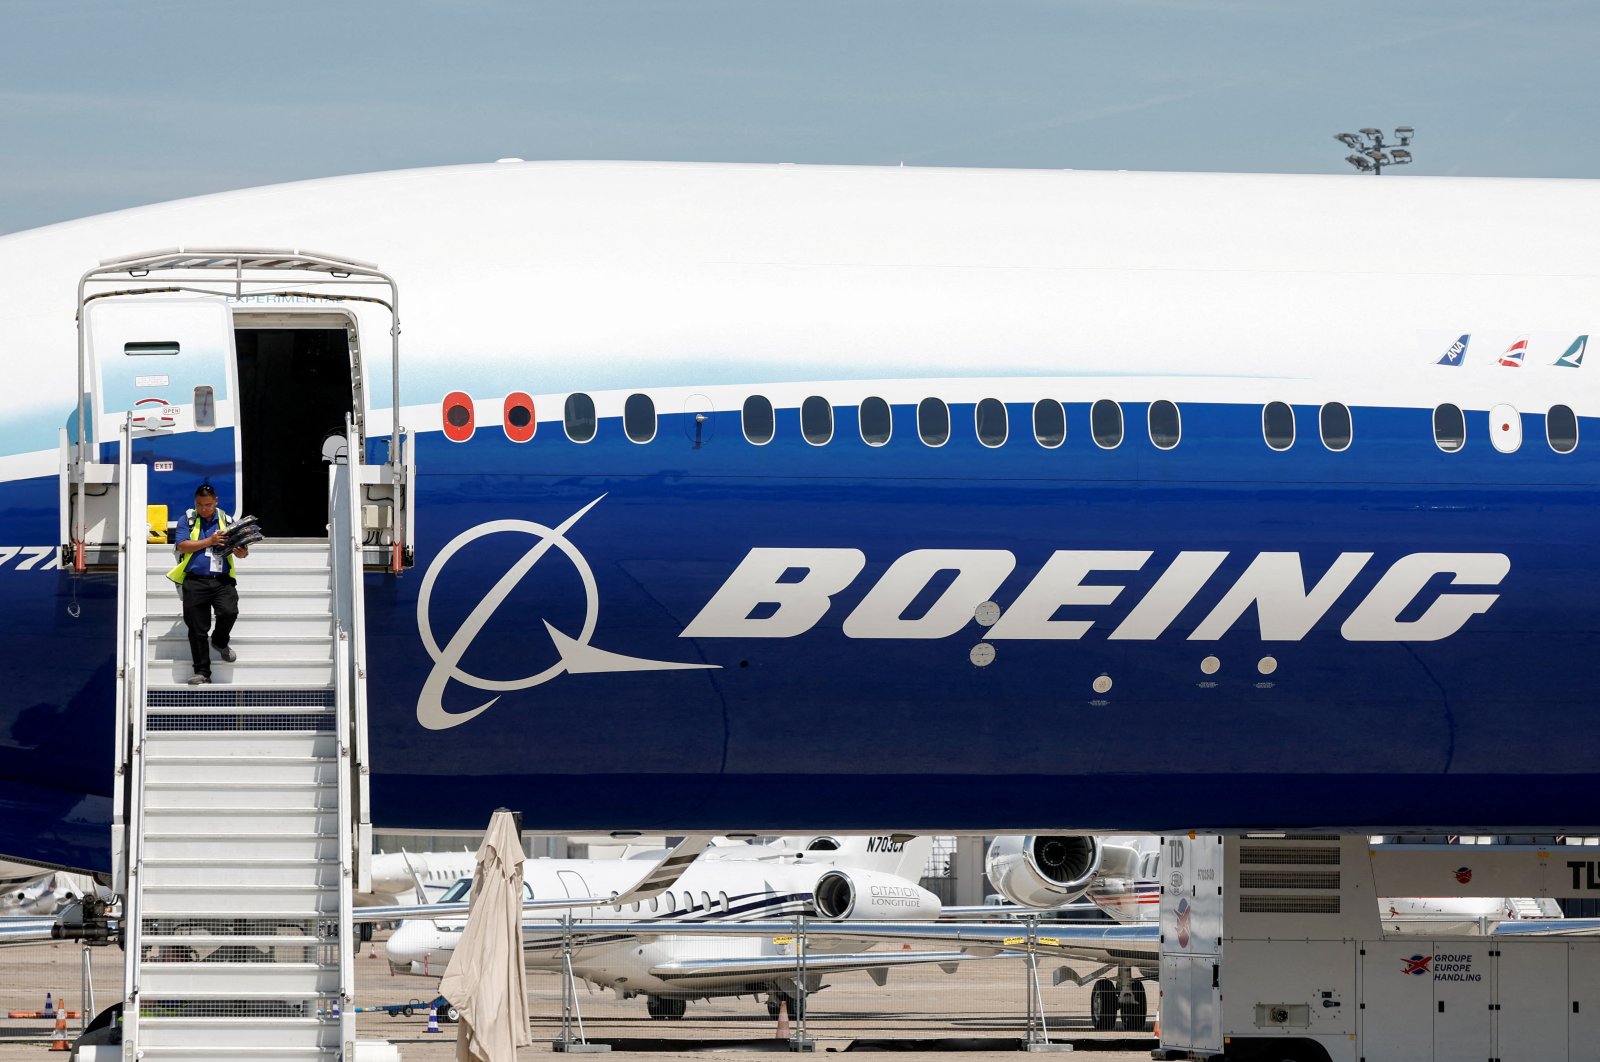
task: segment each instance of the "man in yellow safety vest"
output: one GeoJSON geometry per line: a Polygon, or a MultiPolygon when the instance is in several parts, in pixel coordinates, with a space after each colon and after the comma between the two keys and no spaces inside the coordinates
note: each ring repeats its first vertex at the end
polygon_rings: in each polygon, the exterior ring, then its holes
{"type": "Polygon", "coordinates": [[[185,558],[167,575],[181,588],[184,620],[187,627],[194,673],[188,685],[203,685],[211,682],[210,648],[214,647],[222,660],[230,663],[236,660],[236,652],[229,646],[229,637],[239,612],[234,559],[248,556],[248,548],[241,547],[224,556],[223,546],[228,525],[227,516],[218,510],[216,491],[208,482],[196,488],[194,512],[189,522],[180,524],[177,549],[185,558]],[[215,612],[215,628],[211,623],[215,612]]]}

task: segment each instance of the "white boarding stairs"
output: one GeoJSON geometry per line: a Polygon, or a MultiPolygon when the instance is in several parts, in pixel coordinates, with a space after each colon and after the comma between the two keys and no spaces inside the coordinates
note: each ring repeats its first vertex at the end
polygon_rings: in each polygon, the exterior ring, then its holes
{"type": "Polygon", "coordinates": [[[143,675],[143,726],[130,789],[125,1058],[222,1058],[234,1061],[353,1058],[351,905],[352,785],[350,746],[351,681],[359,682],[336,596],[337,584],[360,586],[339,576],[329,541],[258,542],[238,567],[240,615],[230,640],[238,661],[228,664],[211,651],[212,685],[188,686],[192,670],[180,596],[165,574],[175,563],[172,547],[151,544],[143,566],[146,630],[143,675]]]}

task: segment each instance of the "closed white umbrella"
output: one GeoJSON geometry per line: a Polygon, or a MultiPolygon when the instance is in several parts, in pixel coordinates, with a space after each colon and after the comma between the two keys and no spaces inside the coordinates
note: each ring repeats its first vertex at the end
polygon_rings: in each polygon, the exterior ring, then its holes
{"type": "Polygon", "coordinates": [[[500,808],[494,812],[477,858],[468,919],[440,986],[440,992],[458,1009],[457,1056],[458,1062],[513,1062],[517,1047],[530,1044],[525,975],[521,942],[523,855],[512,812],[500,808]]]}

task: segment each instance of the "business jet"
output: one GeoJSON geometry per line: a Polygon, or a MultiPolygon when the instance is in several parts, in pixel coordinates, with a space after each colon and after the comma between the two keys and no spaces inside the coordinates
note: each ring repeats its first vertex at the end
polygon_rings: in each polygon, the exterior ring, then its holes
{"type": "MultiPolygon", "coordinates": [[[[524,924],[524,954],[529,969],[560,971],[569,940],[573,974],[593,984],[615,989],[622,998],[646,997],[648,1013],[659,1020],[683,1018],[689,1000],[746,995],[765,997],[773,1015],[786,1000],[792,1014],[800,1010],[794,933],[716,936],[687,940],[671,934],[679,926],[778,920],[803,916],[847,924],[853,921],[921,921],[939,917],[939,898],[916,884],[933,845],[931,838],[782,838],[770,845],[735,845],[709,851],[660,891],[628,900],[640,872],[638,859],[534,859],[524,861],[524,904],[552,898],[614,897],[613,905],[573,909],[568,925],[524,924]],[[654,932],[613,932],[610,925],[642,922],[654,932]]],[[[460,878],[435,909],[455,908],[446,917],[417,917],[404,921],[384,945],[390,963],[442,976],[466,924],[459,907],[471,888],[471,877],[460,878]]],[[[881,986],[893,967],[933,963],[949,969],[967,957],[959,952],[858,952],[856,943],[823,933],[807,954],[808,991],[820,990],[828,976],[864,970],[881,986]]],[[[368,908],[362,918],[382,917],[382,909],[368,908]]]]}
{"type": "MultiPolygon", "coordinates": [[[[713,839],[697,856],[699,863],[723,860],[800,863],[878,871],[914,881],[921,877],[931,848],[931,839],[881,835],[877,836],[779,836],[758,844],[748,840],[713,839]]],[[[371,862],[371,891],[356,897],[361,906],[435,903],[454,890],[457,883],[474,875],[477,854],[465,849],[454,851],[376,853],[371,862]]],[[[621,858],[631,861],[662,858],[666,850],[630,847],[621,858]]]]}
{"type": "MultiPolygon", "coordinates": [[[[1445,827],[1490,832],[1590,829],[1600,738],[1586,722],[1600,667],[1586,634],[1600,623],[1595,370],[1584,361],[1596,323],[1595,182],[1066,172],[517,161],[302,182],[161,204],[0,237],[0,351],[8,370],[0,432],[1,852],[103,870],[113,809],[111,705],[118,667],[114,581],[94,573],[70,511],[91,502],[62,453],[111,459],[130,417],[154,501],[179,518],[202,480],[280,539],[326,535],[325,443],[353,418],[363,449],[381,456],[404,430],[415,489],[407,522],[368,529],[394,570],[366,577],[372,807],[377,820],[431,829],[481,823],[490,799],[523,809],[529,831],[951,832],[1327,828],[1372,833],[1445,827]],[[157,290],[179,265],[209,262],[205,248],[237,248],[250,263],[322,262],[325,289],[157,290]],[[398,379],[383,356],[392,317],[334,263],[372,262],[403,291],[398,379]],[[76,282],[103,261],[127,294],[87,302],[80,388],[76,282]]],[[[217,664],[218,690],[269,656],[243,640],[237,664],[217,664]]]]}

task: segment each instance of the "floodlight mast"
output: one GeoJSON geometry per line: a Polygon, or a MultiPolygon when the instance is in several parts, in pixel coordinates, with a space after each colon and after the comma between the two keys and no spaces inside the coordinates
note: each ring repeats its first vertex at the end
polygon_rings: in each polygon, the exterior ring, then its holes
{"type": "Polygon", "coordinates": [[[1359,172],[1371,172],[1376,176],[1380,176],[1384,167],[1409,164],[1413,161],[1411,152],[1407,149],[1414,135],[1414,128],[1410,126],[1397,126],[1392,135],[1399,141],[1397,146],[1385,142],[1382,130],[1370,127],[1362,128],[1357,134],[1347,133],[1334,134],[1334,138],[1354,152],[1345,159],[1359,172]]]}

